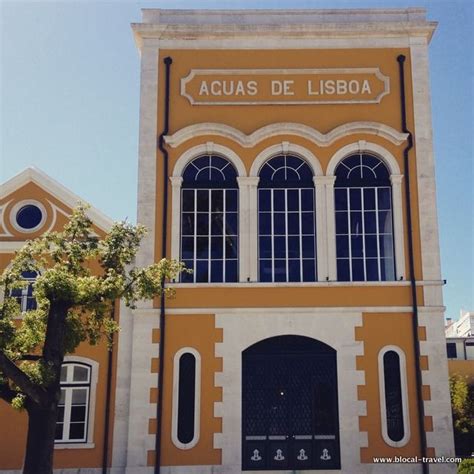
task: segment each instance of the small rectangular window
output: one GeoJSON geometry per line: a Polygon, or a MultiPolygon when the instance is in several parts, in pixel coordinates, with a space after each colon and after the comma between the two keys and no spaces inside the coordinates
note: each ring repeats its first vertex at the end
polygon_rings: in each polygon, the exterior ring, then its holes
{"type": "Polygon", "coordinates": [[[447,357],[451,359],[456,358],[457,358],[457,352],[456,343],[448,343],[446,344],[447,352],[447,357]]]}

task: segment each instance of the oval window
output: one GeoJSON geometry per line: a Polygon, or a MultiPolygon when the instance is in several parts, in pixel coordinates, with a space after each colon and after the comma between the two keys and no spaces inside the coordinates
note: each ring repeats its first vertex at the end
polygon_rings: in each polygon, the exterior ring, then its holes
{"type": "Polygon", "coordinates": [[[400,447],[406,445],[410,438],[410,429],[406,371],[406,361],[404,352],[398,346],[385,346],[379,353],[378,359],[379,369],[379,377],[380,399],[382,437],[389,446],[400,447]]]}
{"type": "Polygon", "coordinates": [[[187,347],[180,350],[174,355],[173,396],[172,435],[173,442],[179,449],[190,449],[196,445],[199,439],[200,429],[200,378],[201,364],[199,352],[193,348],[187,347]]]}
{"type": "Polygon", "coordinates": [[[195,397],[196,359],[192,353],[184,353],[179,360],[179,380],[178,403],[178,412],[177,435],[179,441],[184,444],[188,444],[194,439],[195,397]]]}
{"type": "Polygon", "coordinates": [[[383,355],[384,373],[385,397],[387,428],[387,433],[390,439],[398,443],[404,436],[403,407],[400,368],[400,359],[398,354],[394,351],[388,351],[383,355]]]}

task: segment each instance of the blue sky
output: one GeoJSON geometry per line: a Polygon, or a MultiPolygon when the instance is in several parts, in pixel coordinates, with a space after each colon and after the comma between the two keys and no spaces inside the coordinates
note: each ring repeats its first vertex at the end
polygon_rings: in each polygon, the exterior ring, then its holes
{"type": "Polygon", "coordinates": [[[474,153],[473,130],[474,122],[473,89],[474,2],[468,0],[394,1],[303,1],[299,0],[225,1],[156,1],[150,2],[118,1],[108,2],[82,1],[28,2],[0,0],[0,182],[8,179],[30,165],[37,166],[114,219],[136,219],[137,155],[139,88],[139,58],[133,41],[129,23],[141,21],[141,8],[290,8],[427,7],[428,19],[438,21],[439,25],[430,47],[433,120],[443,279],[448,279],[444,292],[447,315],[457,318],[461,308],[474,310],[474,224],[473,165],[474,153]]]}

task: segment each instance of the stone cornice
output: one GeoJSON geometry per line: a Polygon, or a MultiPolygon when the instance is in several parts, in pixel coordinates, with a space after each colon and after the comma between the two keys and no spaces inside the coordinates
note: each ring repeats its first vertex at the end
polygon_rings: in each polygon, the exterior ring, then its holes
{"type": "Polygon", "coordinates": [[[131,24],[138,47],[141,48],[144,39],[177,40],[235,40],[264,38],[278,38],[283,42],[291,39],[401,37],[419,36],[424,37],[429,41],[438,23],[425,20],[425,9],[372,9],[350,10],[152,10],[143,10],[143,22],[131,24]]]}

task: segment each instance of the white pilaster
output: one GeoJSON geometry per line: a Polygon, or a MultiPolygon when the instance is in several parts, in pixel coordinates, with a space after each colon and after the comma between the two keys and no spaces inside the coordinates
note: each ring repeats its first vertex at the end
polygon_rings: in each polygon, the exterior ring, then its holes
{"type": "Polygon", "coordinates": [[[248,177],[246,180],[246,185],[248,189],[248,203],[249,221],[248,232],[249,230],[248,249],[247,253],[248,257],[248,271],[250,282],[258,282],[258,187],[259,177],[248,177]]]}
{"type": "Polygon", "coordinates": [[[326,210],[327,247],[327,256],[328,268],[327,272],[329,281],[337,281],[336,244],[335,215],[334,190],[334,186],[336,178],[335,176],[325,176],[326,210]]]}
{"type": "Polygon", "coordinates": [[[316,176],[312,178],[315,185],[316,215],[316,237],[317,259],[317,275],[318,281],[326,281],[329,275],[328,270],[327,234],[325,233],[327,217],[326,204],[326,185],[327,179],[323,176],[316,176]]]}
{"type": "Polygon", "coordinates": [[[392,174],[390,177],[392,186],[393,216],[394,236],[396,279],[406,279],[405,260],[404,232],[403,227],[402,193],[402,185],[403,175],[399,174],[392,174]]]}
{"type": "Polygon", "coordinates": [[[181,189],[183,178],[179,177],[172,176],[170,179],[172,188],[172,192],[171,233],[171,258],[175,260],[180,260],[180,232],[181,198],[181,189]]]}
{"type": "MultiPolygon", "coordinates": [[[[428,44],[426,38],[410,38],[411,63],[413,91],[414,121],[414,139],[416,150],[418,201],[420,212],[420,239],[423,244],[421,247],[423,280],[441,280],[436,195],[436,188],[433,151],[430,88],[428,65],[428,44]]],[[[424,301],[427,306],[432,303],[424,301]]]]}

